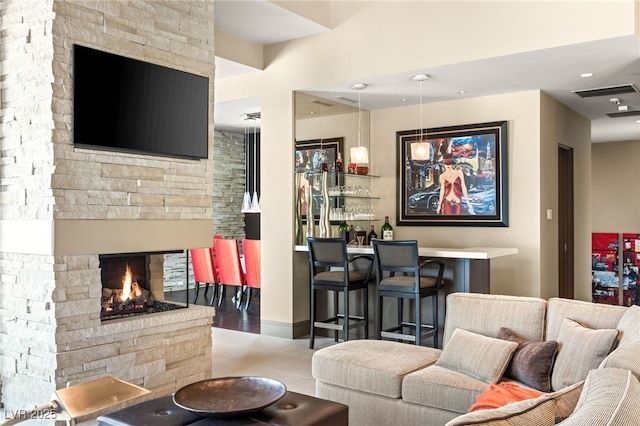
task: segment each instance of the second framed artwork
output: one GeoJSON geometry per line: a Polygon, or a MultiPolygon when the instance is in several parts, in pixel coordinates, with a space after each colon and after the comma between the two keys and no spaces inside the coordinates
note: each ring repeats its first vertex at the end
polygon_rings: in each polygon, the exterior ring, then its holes
{"type": "Polygon", "coordinates": [[[401,131],[397,132],[397,225],[438,226],[508,226],[507,179],[507,121],[484,123],[429,129],[424,132],[420,130],[401,131]]]}
{"type": "Polygon", "coordinates": [[[300,141],[296,141],[295,162],[296,185],[297,195],[300,201],[300,211],[303,221],[306,221],[308,212],[312,212],[314,219],[319,219],[320,207],[322,202],[321,187],[321,175],[323,163],[327,165],[327,171],[335,173],[335,165],[338,152],[342,152],[344,137],[332,138],[300,141]],[[312,195],[311,200],[307,200],[307,186],[310,186],[312,195]]]}

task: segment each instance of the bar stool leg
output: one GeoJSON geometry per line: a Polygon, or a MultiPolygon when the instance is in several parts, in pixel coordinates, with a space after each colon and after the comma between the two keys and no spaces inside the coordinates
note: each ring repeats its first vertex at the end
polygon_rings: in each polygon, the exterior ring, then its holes
{"type": "Polygon", "coordinates": [[[365,334],[365,339],[369,339],[369,322],[368,293],[368,287],[367,285],[364,289],[364,306],[365,334]]]}
{"type": "MultiPolygon", "coordinates": [[[[399,333],[403,334],[404,332],[403,322],[404,318],[404,299],[401,297],[397,299],[397,304],[398,306],[397,311],[398,317],[397,322],[399,329],[398,328],[399,333]]],[[[399,340],[400,342],[403,340],[399,340]]]]}
{"type": "Polygon", "coordinates": [[[416,323],[415,332],[415,343],[418,347],[421,345],[422,329],[422,308],[421,299],[419,294],[415,301],[415,319],[416,323]]]}
{"type": "Polygon", "coordinates": [[[382,330],[383,322],[382,318],[383,306],[383,297],[378,295],[377,294],[376,301],[377,299],[376,308],[376,336],[377,340],[381,340],[382,338],[382,330]]]}
{"type": "Polygon", "coordinates": [[[438,315],[438,293],[437,289],[435,293],[432,297],[432,307],[433,315],[434,335],[433,342],[434,342],[433,346],[434,348],[438,348],[439,344],[438,335],[439,330],[438,323],[439,316],[438,315]]]}
{"type": "MultiPolygon", "coordinates": [[[[335,323],[339,325],[339,311],[338,307],[339,301],[339,292],[336,290],[337,291],[333,291],[334,303],[334,311],[335,323]]],[[[337,329],[334,332],[334,338],[335,342],[339,342],[339,333],[337,329]]]]}
{"type": "Polygon", "coordinates": [[[344,328],[343,326],[344,334],[344,341],[348,341],[349,339],[349,289],[345,288],[343,297],[344,301],[344,328]]]}
{"type": "Polygon", "coordinates": [[[310,318],[310,339],[309,348],[312,349],[314,348],[315,328],[314,326],[316,313],[316,291],[312,286],[311,293],[310,318]]]}

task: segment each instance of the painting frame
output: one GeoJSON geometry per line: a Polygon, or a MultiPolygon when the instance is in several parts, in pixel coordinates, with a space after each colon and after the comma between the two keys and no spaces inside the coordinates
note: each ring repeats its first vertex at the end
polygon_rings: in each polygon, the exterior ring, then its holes
{"type": "MultiPolygon", "coordinates": [[[[306,223],[308,210],[306,198],[305,186],[309,183],[312,185],[313,199],[312,210],[314,219],[318,222],[320,213],[321,193],[321,183],[320,181],[323,161],[327,163],[327,170],[337,182],[336,165],[336,160],[338,156],[338,152],[343,153],[344,137],[335,137],[331,138],[295,141],[294,166],[294,170],[296,186],[296,195],[299,199],[301,220],[306,223]]],[[[338,200],[331,199],[332,207],[338,200]]]]}
{"type": "Polygon", "coordinates": [[[396,132],[396,172],[397,180],[396,225],[401,226],[455,226],[508,227],[507,121],[490,122],[396,132]]]}

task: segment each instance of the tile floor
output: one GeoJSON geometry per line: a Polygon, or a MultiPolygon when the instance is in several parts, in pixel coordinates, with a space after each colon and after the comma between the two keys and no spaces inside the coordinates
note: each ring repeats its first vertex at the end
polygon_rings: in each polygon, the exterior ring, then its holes
{"type": "Polygon", "coordinates": [[[282,381],[289,390],[308,395],[315,395],[315,381],[311,375],[311,362],[312,354],[317,350],[335,343],[332,338],[316,337],[314,350],[309,349],[309,338],[295,339],[288,339],[241,332],[218,328],[212,328],[213,349],[212,354],[213,363],[212,368],[213,377],[250,375],[267,377],[282,381]]]}
{"type": "MultiPolygon", "coordinates": [[[[311,360],[313,353],[317,350],[334,344],[333,338],[323,337],[316,337],[314,350],[309,349],[309,338],[288,339],[244,332],[220,328],[212,327],[212,376],[217,377],[250,375],[273,378],[284,383],[288,390],[315,396],[315,381],[311,375],[311,360]]],[[[89,420],[77,423],[77,426],[96,426],[96,420],[89,420]]]]}

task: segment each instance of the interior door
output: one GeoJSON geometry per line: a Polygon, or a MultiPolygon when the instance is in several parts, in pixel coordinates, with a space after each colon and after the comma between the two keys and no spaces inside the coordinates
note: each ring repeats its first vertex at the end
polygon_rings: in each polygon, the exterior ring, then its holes
{"type": "Polygon", "coordinates": [[[574,299],[574,212],[573,149],[569,147],[559,146],[558,155],[558,239],[559,288],[558,291],[559,297],[574,299]]]}

